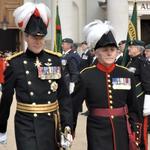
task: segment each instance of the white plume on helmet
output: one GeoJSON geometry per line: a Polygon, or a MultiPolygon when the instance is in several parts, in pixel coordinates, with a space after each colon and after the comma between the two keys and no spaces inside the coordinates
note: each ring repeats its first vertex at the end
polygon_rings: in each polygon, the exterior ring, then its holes
{"type": "Polygon", "coordinates": [[[37,4],[30,2],[28,2],[23,5],[15,9],[14,13],[13,14],[14,18],[15,16],[15,22],[17,26],[17,27],[24,31],[24,29],[25,29],[28,22],[30,18],[35,12],[37,9],[38,11],[38,12],[44,23],[48,26],[51,14],[49,9],[46,5],[42,3],[37,4]]]}
{"type": "Polygon", "coordinates": [[[92,48],[94,48],[96,44],[100,39],[103,35],[103,34],[107,34],[109,31],[113,31],[113,27],[109,24],[111,23],[107,21],[103,22],[100,20],[96,20],[86,25],[83,30],[83,33],[87,42],[89,47],[92,48]]]}

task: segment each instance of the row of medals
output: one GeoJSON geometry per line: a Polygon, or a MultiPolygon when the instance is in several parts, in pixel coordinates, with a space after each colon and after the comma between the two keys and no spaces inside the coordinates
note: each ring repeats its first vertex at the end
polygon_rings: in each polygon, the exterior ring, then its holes
{"type": "MultiPolygon", "coordinates": [[[[49,58],[47,63],[44,63],[45,66],[42,66],[42,64],[39,60],[37,56],[36,59],[35,66],[37,67],[38,71],[38,77],[42,80],[56,80],[61,78],[61,70],[60,66],[52,66],[51,59],[49,58]]],[[[53,81],[50,86],[50,87],[53,92],[57,91],[58,87],[58,85],[56,81],[53,81]]]]}

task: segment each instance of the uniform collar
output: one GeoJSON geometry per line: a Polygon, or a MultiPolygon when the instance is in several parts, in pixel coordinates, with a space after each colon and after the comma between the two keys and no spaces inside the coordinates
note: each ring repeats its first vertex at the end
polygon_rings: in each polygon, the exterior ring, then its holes
{"type": "Polygon", "coordinates": [[[66,55],[72,50],[70,49],[65,52],[62,54],[66,55]]]}
{"type": "Polygon", "coordinates": [[[98,69],[104,72],[109,73],[113,71],[116,65],[113,63],[113,64],[109,66],[105,66],[100,63],[98,63],[97,66],[98,69]]]}
{"type": "Polygon", "coordinates": [[[40,57],[42,55],[44,51],[43,50],[39,53],[37,54],[33,53],[30,49],[27,49],[26,52],[27,56],[35,58],[36,57],[40,57]]]}
{"type": "Polygon", "coordinates": [[[86,54],[89,50],[88,48],[82,53],[86,54]]]}
{"type": "Polygon", "coordinates": [[[136,60],[138,58],[143,56],[140,54],[136,56],[131,58],[132,60],[136,60]]]}

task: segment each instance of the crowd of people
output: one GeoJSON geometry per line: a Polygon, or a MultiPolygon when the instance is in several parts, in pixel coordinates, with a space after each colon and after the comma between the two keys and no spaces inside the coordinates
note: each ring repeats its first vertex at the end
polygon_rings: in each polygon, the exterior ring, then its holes
{"type": "Polygon", "coordinates": [[[0,143],[3,144],[7,142],[7,124],[14,93],[16,94],[17,106],[15,117],[15,134],[17,150],[57,150],[61,148],[66,149],[70,148],[75,137],[76,139],[76,126],[79,112],[82,111],[82,104],[85,100],[88,109],[87,118],[87,144],[88,150],[139,150],[148,150],[147,132],[150,128],[148,123],[150,112],[150,44],[146,44],[140,40],[121,41],[117,45],[113,32],[112,26],[107,22],[103,22],[99,20],[90,23],[84,27],[84,31],[86,40],[78,44],[68,37],[62,40],[62,54],[50,50],[44,49],[45,39],[50,16],[49,8],[42,3],[36,4],[29,2],[16,9],[14,15],[17,27],[24,32],[24,37],[27,43],[27,48],[25,52],[22,51],[7,57],[7,65],[4,74],[4,81],[2,84],[2,94],[0,102],[0,143]],[[129,60],[126,66],[122,66],[123,55],[126,43],[128,46],[128,54],[129,60]],[[26,18],[27,15],[31,17],[26,18]]]}

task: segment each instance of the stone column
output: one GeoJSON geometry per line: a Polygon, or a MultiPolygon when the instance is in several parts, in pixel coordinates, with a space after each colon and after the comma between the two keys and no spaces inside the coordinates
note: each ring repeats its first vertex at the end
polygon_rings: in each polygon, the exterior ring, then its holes
{"type": "Polygon", "coordinates": [[[114,29],[116,40],[118,43],[121,40],[125,40],[127,36],[128,24],[128,0],[107,0],[107,17],[108,19],[111,23],[114,28],[114,29]]]}
{"type": "Polygon", "coordinates": [[[76,42],[82,42],[84,40],[83,33],[83,27],[85,26],[86,14],[86,4],[85,6],[86,1],[84,0],[80,1],[82,0],[73,0],[74,10],[76,6],[78,12],[76,13],[79,15],[73,17],[76,17],[76,26],[74,26],[74,29],[76,33],[76,36],[74,37],[76,40],[76,42]]]}

